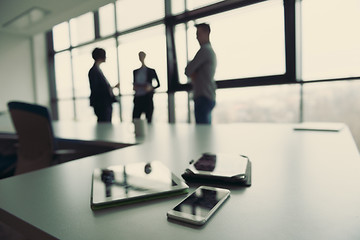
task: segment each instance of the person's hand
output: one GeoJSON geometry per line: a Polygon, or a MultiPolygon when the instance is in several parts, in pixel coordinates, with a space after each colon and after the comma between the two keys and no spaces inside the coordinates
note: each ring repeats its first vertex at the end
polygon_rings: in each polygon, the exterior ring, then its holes
{"type": "Polygon", "coordinates": [[[119,87],[119,83],[118,83],[114,86],[112,87],[114,88],[118,88],[119,87]]]}
{"type": "Polygon", "coordinates": [[[146,88],[146,92],[151,92],[153,89],[154,88],[150,85],[147,85],[146,88]]]}

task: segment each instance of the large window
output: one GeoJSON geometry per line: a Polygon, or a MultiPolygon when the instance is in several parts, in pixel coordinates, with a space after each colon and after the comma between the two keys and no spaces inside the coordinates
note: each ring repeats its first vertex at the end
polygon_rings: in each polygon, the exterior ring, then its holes
{"type": "Polygon", "coordinates": [[[211,30],[210,40],[217,56],[218,64],[215,77],[216,80],[222,80],[262,76],[285,74],[284,12],[283,3],[281,0],[276,1],[270,1],[214,15],[187,23],[188,28],[186,36],[185,32],[186,27],[181,25],[176,27],[176,37],[177,53],[179,65],[179,78],[181,83],[187,83],[187,78],[183,75],[183,70],[186,60],[182,59],[184,56],[184,44],[188,41],[188,58],[192,59],[199,47],[195,33],[196,32],[195,23],[205,22],[210,24],[211,30]],[[189,37],[186,42],[185,36],[189,37]]]}
{"type": "MultiPolygon", "coordinates": [[[[88,79],[88,72],[94,62],[91,56],[92,51],[96,47],[104,48],[107,54],[106,62],[100,65],[104,74],[112,86],[120,82],[121,94],[119,89],[114,89],[114,94],[119,97],[120,102],[113,105],[113,122],[119,121],[121,115],[123,121],[131,121],[133,103],[132,98],[134,92],[132,86],[133,80],[132,71],[141,66],[138,57],[138,51],[145,51],[147,55],[145,62],[150,67],[156,69],[161,86],[156,92],[166,92],[167,88],[166,44],[164,24],[158,23],[152,27],[128,32],[117,37],[116,30],[126,30],[146,24],[150,21],[156,21],[164,19],[164,4],[163,0],[151,1],[151,11],[141,11],[150,8],[150,2],[136,1],[126,1],[116,1],[116,4],[111,3],[99,8],[97,15],[92,12],[87,13],[63,23],[59,24],[53,28],[54,51],[58,52],[54,56],[54,62],[56,86],[56,96],[58,100],[59,119],[96,120],[93,111],[89,104],[90,89],[88,79]],[[98,22],[100,36],[95,40],[95,22],[98,22]],[[138,8],[139,4],[146,8],[138,8]],[[134,9],[138,14],[133,14],[134,9]]],[[[156,107],[153,118],[157,121],[167,121],[167,94],[161,94],[154,97],[156,107]]]]}
{"type": "Polygon", "coordinates": [[[318,80],[346,80],[359,78],[360,72],[360,0],[258,0],[248,1],[236,0],[232,1],[210,0],[155,0],[151,1],[133,0],[118,0],[53,27],[54,73],[55,88],[59,119],[97,120],[89,103],[90,91],[87,74],[93,63],[91,52],[96,47],[103,47],[107,53],[107,61],[100,66],[112,86],[120,82],[120,87],[114,91],[120,101],[114,104],[113,121],[131,121],[133,104],[133,70],[139,67],[138,51],[144,51],[147,55],[144,63],[156,70],[160,80],[161,87],[155,91],[154,99],[155,109],[153,118],[154,122],[167,122],[174,111],[174,122],[194,122],[193,105],[189,81],[184,72],[187,62],[193,58],[199,47],[196,37],[194,24],[208,22],[211,27],[211,42],[217,56],[218,63],[215,78],[218,84],[216,107],[213,112],[213,123],[240,122],[283,122],[341,120],[349,124],[352,129],[356,129],[354,121],[349,120],[358,110],[351,111],[344,106],[352,106],[348,101],[356,102],[353,96],[359,87],[356,81],[351,82],[345,81],[326,83],[312,83],[318,80]],[[168,82],[174,85],[168,90],[168,82]],[[295,79],[294,69],[297,75],[295,79]]]}

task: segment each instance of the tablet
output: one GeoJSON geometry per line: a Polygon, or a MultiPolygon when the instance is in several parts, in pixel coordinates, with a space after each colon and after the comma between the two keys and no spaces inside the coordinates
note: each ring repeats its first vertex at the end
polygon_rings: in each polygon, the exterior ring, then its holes
{"type": "Polygon", "coordinates": [[[91,208],[95,210],[101,208],[109,207],[117,205],[126,204],[158,198],[180,194],[188,192],[188,187],[185,182],[172,173],[165,165],[158,161],[154,161],[152,162],[140,162],[123,165],[112,166],[102,169],[98,168],[93,171],[92,181],[91,202],[91,208]]]}

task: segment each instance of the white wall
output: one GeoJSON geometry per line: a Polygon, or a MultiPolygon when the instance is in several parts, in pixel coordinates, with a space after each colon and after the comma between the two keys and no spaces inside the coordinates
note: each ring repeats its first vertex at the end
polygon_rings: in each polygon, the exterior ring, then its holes
{"type": "Polygon", "coordinates": [[[32,40],[33,50],[33,67],[34,71],[35,101],[36,103],[50,107],[50,96],[48,76],[47,55],[46,38],[45,34],[39,34],[34,36],[32,40]]]}
{"type": "Polygon", "coordinates": [[[14,35],[1,33],[0,38],[0,111],[7,111],[7,102],[13,100],[20,100],[35,103],[39,103],[43,105],[49,106],[49,97],[46,62],[46,50],[44,34],[38,35],[31,38],[27,37],[21,37],[14,35]]]}

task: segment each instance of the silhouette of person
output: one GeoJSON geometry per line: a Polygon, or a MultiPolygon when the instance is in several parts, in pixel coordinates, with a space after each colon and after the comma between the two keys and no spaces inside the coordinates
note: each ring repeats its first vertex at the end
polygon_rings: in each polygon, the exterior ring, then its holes
{"type": "Polygon", "coordinates": [[[211,124],[212,117],[211,116],[212,111],[215,106],[216,102],[216,84],[214,78],[217,62],[215,53],[211,45],[210,40],[210,27],[207,23],[202,23],[194,26],[197,28],[196,34],[200,47],[193,60],[189,62],[185,69],[185,75],[191,78],[191,83],[193,88],[194,110],[196,122],[198,124],[211,124]]]}
{"type": "Polygon", "coordinates": [[[100,68],[100,64],[106,61],[106,53],[104,49],[100,48],[95,48],[92,52],[92,57],[94,60],[94,64],[89,71],[88,74],[91,92],[90,97],[90,106],[94,107],[94,112],[97,117],[97,122],[111,122],[112,116],[112,103],[117,101],[112,91],[113,88],[118,87],[118,84],[112,88],[100,68]]]}
{"type": "Polygon", "coordinates": [[[141,64],[141,67],[133,71],[133,88],[135,92],[134,99],[134,105],[132,118],[135,119],[140,118],[142,113],[145,113],[146,118],[148,123],[152,123],[152,117],[154,109],[153,99],[154,89],[160,87],[159,79],[155,70],[146,66],[145,61],[146,53],[142,51],[138,53],[141,64]],[[154,78],[156,80],[156,84],[157,85],[153,86],[153,82],[154,78]]]}

